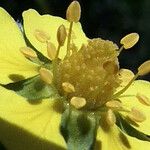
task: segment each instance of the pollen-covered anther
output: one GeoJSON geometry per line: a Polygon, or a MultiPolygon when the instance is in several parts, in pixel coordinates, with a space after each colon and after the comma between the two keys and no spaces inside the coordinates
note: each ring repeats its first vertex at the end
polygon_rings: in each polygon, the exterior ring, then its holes
{"type": "Polygon", "coordinates": [[[143,94],[137,93],[136,96],[139,101],[140,102],[145,105],[150,106],[150,99],[144,95],[143,94]]]}
{"type": "Polygon", "coordinates": [[[143,64],[142,63],[138,69],[138,75],[142,76],[148,74],[150,71],[150,60],[147,60],[149,61],[145,61],[143,64]]]}
{"type": "Polygon", "coordinates": [[[132,80],[134,76],[135,76],[133,72],[131,70],[125,69],[120,69],[119,72],[119,78],[122,82],[121,81],[121,86],[126,86],[129,82],[130,80],[131,82],[131,78],[132,80]]]}
{"type": "Polygon", "coordinates": [[[122,107],[122,103],[116,100],[111,100],[113,101],[108,101],[105,105],[109,108],[111,108],[114,109],[112,108],[117,109],[121,109],[122,107]]]}
{"type": "Polygon", "coordinates": [[[116,117],[114,113],[111,109],[109,109],[106,114],[106,122],[107,122],[109,126],[113,126],[116,122],[116,117]]]}
{"type": "Polygon", "coordinates": [[[66,29],[64,25],[62,25],[58,28],[57,33],[57,40],[60,46],[63,46],[64,45],[67,34],[66,29]]]}
{"type": "Polygon", "coordinates": [[[71,83],[67,82],[63,82],[62,85],[63,90],[68,93],[72,93],[75,92],[75,88],[74,87],[71,83]]]}
{"type": "Polygon", "coordinates": [[[81,13],[81,9],[80,5],[78,1],[73,1],[68,7],[66,13],[66,19],[70,22],[78,22],[80,19],[81,13]]]}
{"type": "Polygon", "coordinates": [[[50,84],[52,83],[53,79],[53,73],[49,70],[45,68],[41,68],[39,71],[40,77],[45,83],[50,84]]]}
{"type": "Polygon", "coordinates": [[[133,121],[138,122],[142,122],[146,120],[146,116],[143,114],[144,113],[139,110],[135,108],[132,108],[131,112],[129,112],[127,116],[133,121]]]}
{"type": "Polygon", "coordinates": [[[123,45],[124,49],[130,49],[132,47],[138,42],[139,38],[139,34],[135,33],[131,33],[127,35],[121,39],[120,43],[123,45]]]}
{"type": "Polygon", "coordinates": [[[86,99],[82,97],[72,97],[70,101],[70,104],[76,108],[76,109],[80,109],[84,107],[86,104],[86,99]]]}
{"type": "Polygon", "coordinates": [[[37,58],[37,55],[35,51],[29,47],[21,47],[20,50],[23,55],[28,58],[37,58]]]}
{"type": "Polygon", "coordinates": [[[56,52],[56,48],[54,44],[48,41],[47,44],[47,51],[48,57],[51,59],[49,60],[53,60],[55,58],[57,50],[56,52]]]}
{"type": "Polygon", "coordinates": [[[44,43],[50,40],[50,38],[49,34],[41,30],[37,29],[34,31],[34,35],[37,40],[42,43],[44,43]]]}

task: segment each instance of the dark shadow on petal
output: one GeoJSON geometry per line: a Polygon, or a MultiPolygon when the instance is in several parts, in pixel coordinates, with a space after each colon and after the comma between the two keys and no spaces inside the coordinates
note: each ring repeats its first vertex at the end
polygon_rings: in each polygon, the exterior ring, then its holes
{"type": "Polygon", "coordinates": [[[120,138],[122,143],[126,148],[131,149],[131,146],[129,142],[127,137],[126,136],[126,135],[121,132],[119,134],[119,138],[120,138]]]}
{"type": "Polygon", "coordinates": [[[30,104],[35,105],[37,105],[41,103],[42,102],[41,98],[40,100],[27,100],[30,104]]]}
{"type": "Polygon", "coordinates": [[[58,113],[62,114],[64,112],[64,108],[63,101],[61,100],[55,100],[55,103],[53,105],[53,109],[58,113]]]}
{"type": "Polygon", "coordinates": [[[7,77],[10,77],[8,78],[15,82],[20,81],[25,79],[25,77],[21,75],[17,74],[11,74],[7,77]]]}
{"type": "Polygon", "coordinates": [[[104,132],[108,132],[110,129],[110,127],[107,123],[105,117],[106,119],[106,115],[104,113],[101,117],[100,121],[100,125],[104,132]]]}
{"type": "Polygon", "coordinates": [[[130,119],[131,118],[127,117],[125,118],[128,123],[136,127],[139,127],[139,124],[138,124],[130,119]]]}
{"type": "Polygon", "coordinates": [[[102,150],[102,142],[98,140],[95,142],[94,150],[102,150]]]}
{"type": "MultiPolygon", "coordinates": [[[[4,119],[0,119],[0,143],[2,143],[7,150],[9,144],[9,148],[13,142],[13,146],[14,144],[16,148],[15,150],[65,150],[64,148],[60,147],[60,146],[50,142],[46,140],[44,140],[34,135],[23,129],[18,127],[15,125],[3,120],[4,119]]],[[[14,149],[14,147],[11,148],[14,149]]],[[[49,134],[51,134],[50,132],[49,134]]]]}

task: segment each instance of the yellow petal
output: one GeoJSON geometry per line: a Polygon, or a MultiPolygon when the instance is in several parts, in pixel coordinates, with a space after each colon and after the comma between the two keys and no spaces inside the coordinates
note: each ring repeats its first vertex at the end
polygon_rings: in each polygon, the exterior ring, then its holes
{"type": "Polygon", "coordinates": [[[18,80],[22,78],[27,78],[33,76],[37,74],[37,65],[36,65],[32,63],[24,57],[22,53],[19,51],[20,47],[24,47],[25,45],[25,43],[22,35],[16,23],[13,19],[4,9],[0,7],[0,83],[5,84],[12,82],[13,82],[14,78],[18,76],[18,80]]]}
{"type": "Polygon", "coordinates": [[[113,127],[109,128],[108,128],[106,124],[104,125],[103,123],[102,128],[99,128],[98,130],[96,146],[95,150],[130,150],[128,149],[133,150],[150,149],[150,142],[138,140],[139,139],[134,138],[122,133],[119,128],[115,125],[113,127]]]}
{"type": "Polygon", "coordinates": [[[136,97],[137,92],[138,93],[142,93],[140,94],[147,96],[149,99],[150,97],[150,82],[146,81],[139,80],[135,81],[127,91],[122,95],[120,99],[126,107],[127,106],[130,110],[133,107],[137,108],[139,110],[144,113],[145,117],[146,115],[146,120],[140,123],[139,122],[139,127],[134,126],[137,128],[137,129],[145,133],[150,135],[150,107],[142,104],[139,101],[136,97]]]}
{"type": "Polygon", "coordinates": [[[61,104],[51,99],[46,99],[37,103],[32,104],[30,103],[24,98],[11,91],[7,90],[2,87],[0,87],[0,98],[1,96],[0,105],[0,141],[7,146],[8,149],[13,150],[39,150],[43,149],[45,150],[54,149],[58,149],[65,148],[65,143],[60,133],[59,128],[62,110],[61,104]],[[57,148],[58,145],[59,148],[57,148]]]}
{"type": "MultiPolygon", "coordinates": [[[[39,15],[39,13],[32,9],[30,9],[28,10],[23,12],[24,27],[25,31],[27,37],[34,47],[47,57],[47,48],[46,44],[38,41],[34,34],[34,33],[36,30],[40,30],[44,32],[50,36],[50,40],[57,48],[58,43],[57,42],[57,30],[59,27],[59,26],[63,24],[66,28],[67,29],[69,29],[69,22],[59,17],[55,17],[50,15],[39,15]]],[[[73,31],[72,38],[77,47],[80,48],[83,43],[87,43],[87,38],[82,30],[81,24],[79,23],[74,23],[73,27],[73,31]]],[[[66,50],[66,44],[67,42],[65,40],[65,45],[61,48],[60,53],[60,58],[63,58],[65,54],[66,50]]]]}

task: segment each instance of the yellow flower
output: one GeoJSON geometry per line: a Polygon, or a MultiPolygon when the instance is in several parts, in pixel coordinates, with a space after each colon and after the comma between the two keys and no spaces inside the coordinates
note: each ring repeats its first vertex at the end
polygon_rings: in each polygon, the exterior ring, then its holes
{"type": "MultiPolygon", "coordinates": [[[[48,150],[50,149],[59,150],[68,148],[60,131],[60,126],[64,120],[61,117],[65,109],[67,109],[86,114],[88,117],[94,114],[96,117],[100,116],[97,132],[96,141],[93,149],[100,150],[126,150],[130,149],[135,150],[146,149],[150,148],[150,142],[142,137],[144,134],[140,136],[135,135],[132,130],[128,132],[124,133],[120,123],[127,123],[143,133],[150,135],[150,111],[149,107],[150,103],[149,99],[150,95],[149,91],[150,87],[150,82],[140,80],[134,81],[139,75],[143,75],[149,72],[149,60],[138,68],[138,72],[135,76],[130,70],[119,70],[117,55],[124,49],[130,48],[137,42],[139,38],[138,34],[134,33],[125,36],[120,42],[123,46],[119,49],[114,43],[100,39],[88,39],[83,32],[79,22],[80,14],[80,8],[76,0],[72,6],[68,7],[67,12],[67,21],[61,18],[48,15],[39,15],[35,10],[31,9],[23,12],[23,25],[27,43],[29,43],[38,51],[34,52],[31,48],[27,47],[25,40],[20,30],[15,22],[4,9],[0,8],[0,76],[1,80],[0,93],[0,141],[8,150],[48,150]],[[36,101],[29,101],[25,96],[10,90],[7,85],[13,85],[19,81],[38,76],[38,73],[44,83],[49,85],[54,84],[60,99],[62,96],[64,100],[56,99],[53,97],[36,101]],[[45,58],[47,63],[44,64],[42,59],[39,59],[39,55],[45,58]],[[52,59],[52,69],[46,66],[49,65],[52,59]],[[73,14],[74,9],[79,11],[73,14]]],[[[86,126],[83,121],[82,126],[86,126]]],[[[74,123],[72,127],[75,129],[74,123]]]]}

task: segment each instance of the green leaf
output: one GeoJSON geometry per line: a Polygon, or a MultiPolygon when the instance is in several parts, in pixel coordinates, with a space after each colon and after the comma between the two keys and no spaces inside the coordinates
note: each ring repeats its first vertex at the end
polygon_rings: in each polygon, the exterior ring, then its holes
{"type": "Polygon", "coordinates": [[[74,150],[72,149],[81,150],[91,150],[93,149],[96,137],[97,130],[99,123],[99,119],[94,115],[79,111],[75,110],[70,110],[70,108],[68,109],[66,109],[62,116],[61,125],[61,132],[67,144],[68,150],[74,150]]]}
{"type": "Polygon", "coordinates": [[[115,115],[117,116],[117,119],[116,123],[117,125],[122,131],[130,136],[134,137],[140,140],[146,141],[150,141],[150,135],[147,135],[139,131],[132,126],[119,114],[115,115]]]}
{"type": "Polygon", "coordinates": [[[55,98],[59,96],[58,95],[57,91],[53,85],[49,85],[45,83],[45,82],[41,80],[39,75],[35,76],[31,78],[24,80],[14,83],[6,84],[8,85],[2,85],[6,88],[14,91],[18,94],[28,99],[29,100],[39,100],[44,98],[55,97],[55,98]]]}

